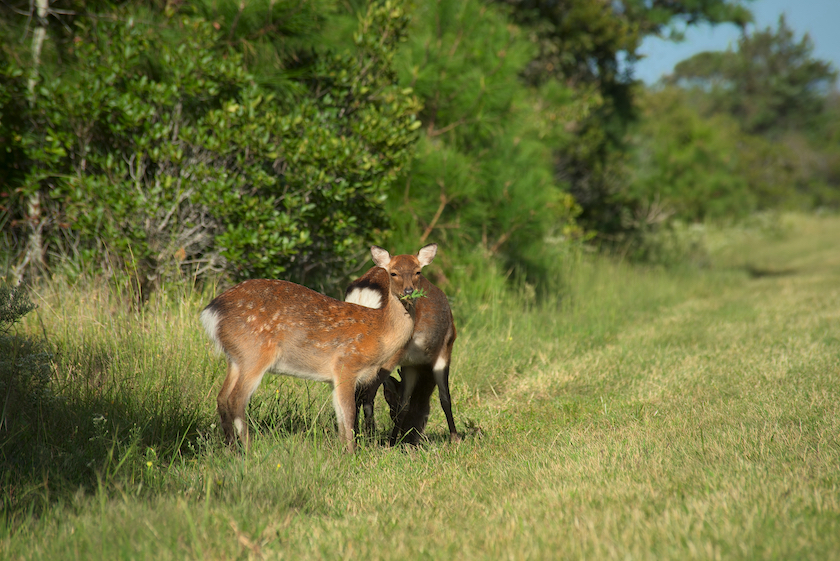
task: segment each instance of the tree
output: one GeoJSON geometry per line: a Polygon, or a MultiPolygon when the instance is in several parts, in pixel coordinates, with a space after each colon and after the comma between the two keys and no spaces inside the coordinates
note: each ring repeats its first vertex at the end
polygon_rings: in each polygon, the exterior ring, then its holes
{"type": "Polygon", "coordinates": [[[736,50],[700,53],[678,64],[669,80],[684,87],[707,92],[711,111],[723,111],[731,114],[740,122],[744,130],[751,133],[777,135],[785,131],[814,129],[819,128],[819,118],[823,113],[826,97],[837,78],[837,72],[830,63],[813,58],[813,43],[806,33],[798,42],[782,14],[776,30],[769,29],[741,36],[736,50]]]}
{"type": "Polygon", "coordinates": [[[607,234],[624,230],[623,208],[634,203],[627,195],[627,168],[625,139],[629,125],[636,117],[636,83],[633,77],[633,65],[639,58],[638,50],[645,36],[656,35],[680,40],[683,27],[703,23],[733,23],[743,28],[752,18],[751,13],[737,1],[725,0],[494,0],[509,7],[512,18],[526,30],[526,35],[536,47],[535,54],[522,76],[529,85],[537,86],[553,79],[570,86],[588,98],[592,109],[575,127],[577,142],[555,147],[555,172],[559,179],[568,182],[570,191],[584,210],[580,218],[586,226],[607,234]]]}
{"type": "Polygon", "coordinates": [[[411,171],[402,185],[394,184],[389,202],[399,243],[409,250],[420,240],[432,239],[445,244],[449,253],[457,248],[463,256],[471,253],[494,258],[505,267],[538,279],[547,237],[571,226],[574,204],[552,173],[551,144],[571,140],[563,127],[587,111],[569,88],[553,82],[534,92],[517,78],[532,56],[531,45],[496,6],[488,6],[479,0],[447,0],[420,4],[414,14],[411,29],[396,61],[402,84],[411,88],[423,101],[421,138],[411,171]]]}

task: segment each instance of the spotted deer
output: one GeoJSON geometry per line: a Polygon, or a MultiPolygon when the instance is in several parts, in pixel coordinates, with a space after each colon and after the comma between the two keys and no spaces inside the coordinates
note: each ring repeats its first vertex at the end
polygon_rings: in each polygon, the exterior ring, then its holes
{"type": "MultiPolygon", "coordinates": [[[[432,392],[437,386],[441,406],[446,417],[452,442],[460,440],[452,414],[449,375],[452,352],[456,334],[452,313],[446,295],[426,278],[420,275],[415,285],[427,295],[415,301],[415,324],[413,334],[401,354],[395,360],[395,364],[399,364],[401,381],[384,374],[380,377],[384,382],[384,391],[394,425],[390,438],[391,446],[401,441],[417,444],[422,436],[428,419],[432,392]]],[[[375,266],[347,287],[345,301],[366,305],[377,304],[365,298],[363,288],[371,283],[377,272],[375,266]]],[[[376,431],[373,417],[374,399],[379,385],[369,385],[360,389],[358,398],[364,411],[366,433],[371,435],[376,431]]]]}
{"type": "Polygon", "coordinates": [[[412,300],[399,298],[415,291],[422,268],[434,259],[435,248],[424,247],[416,255],[398,255],[393,257],[384,249],[373,245],[371,252],[375,264],[389,275],[385,282],[373,283],[364,292],[369,306],[339,301],[297,284],[281,280],[247,280],[217,296],[201,313],[200,318],[209,337],[227,357],[227,374],[217,398],[217,407],[224,435],[230,445],[235,444],[237,436],[247,450],[250,443],[245,413],[248,402],[267,371],[331,384],[340,440],[349,453],[355,450],[356,388],[368,384],[379,385],[378,374],[387,377],[394,365],[394,358],[404,348],[412,333],[414,324],[414,308],[412,300]]]}

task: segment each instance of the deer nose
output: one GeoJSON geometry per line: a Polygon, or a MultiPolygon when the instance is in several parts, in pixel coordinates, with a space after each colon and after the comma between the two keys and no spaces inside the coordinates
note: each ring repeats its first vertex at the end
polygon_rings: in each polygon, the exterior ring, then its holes
{"type": "Polygon", "coordinates": [[[412,287],[408,287],[404,289],[404,294],[406,295],[410,295],[413,293],[414,289],[412,287]]]}

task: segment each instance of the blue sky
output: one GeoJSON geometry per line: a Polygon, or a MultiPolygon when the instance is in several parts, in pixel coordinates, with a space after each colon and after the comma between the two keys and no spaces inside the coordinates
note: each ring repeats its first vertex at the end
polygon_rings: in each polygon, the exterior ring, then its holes
{"type": "MultiPolygon", "coordinates": [[[[807,32],[814,45],[814,57],[833,63],[835,69],[840,70],[840,0],[756,0],[744,4],[753,12],[756,29],[776,28],[780,14],[785,13],[787,24],[794,32],[797,42],[807,32]]],[[[731,45],[736,48],[740,31],[733,25],[721,25],[713,27],[705,25],[688,29],[684,42],[678,43],[652,38],[645,39],[640,50],[646,57],[635,65],[635,77],[649,84],[656,82],[662,75],[670,73],[677,63],[699,52],[724,50],[731,45]]]]}

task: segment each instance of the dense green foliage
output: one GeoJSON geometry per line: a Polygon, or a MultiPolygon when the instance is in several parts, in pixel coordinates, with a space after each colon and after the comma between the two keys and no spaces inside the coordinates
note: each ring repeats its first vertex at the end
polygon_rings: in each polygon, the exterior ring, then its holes
{"type": "Polygon", "coordinates": [[[370,242],[412,252],[421,243],[438,240],[448,248],[440,281],[451,291],[475,279],[474,270],[496,271],[540,285],[556,274],[571,241],[593,239],[644,258],[638,246],[664,228],[707,220],[739,220],[756,210],[837,205],[840,176],[840,120],[832,87],[836,71],[812,57],[809,39],[797,40],[782,20],[778,31],[746,32],[751,16],[743,4],[727,0],[635,1],[614,2],[518,0],[319,2],[210,0],[191,3],[54,1],[45,20],[25,17],[35,7],[22,1],[0,5],[0,226],[8,276],[59,270],[74,277],[86,272],[130,275],[144,299],[164,280],[184,275],[201,279],[221,273],[229,279],[278,275],[334,293],[364,262],[370,242]],[[671,85],[646,90],[632,76],[642,38],[651,34],[678,38],[688,24],[732,22],[746,31],[736,51],[702,55],[679,66],[671,85]]]}
{"type": "Polygon", "coordinates": [[[407,20],[398,8],[375,6],[361,17],[353,51],[342,53],[326,51],[310,60],[297,88],[281,96],[257,83],[243,68],[243,55],[224,45],[215,26],[199,17],[162,17],[131,9],[117,11],[108,19],[75,18],[71,44],[54,56],[67,60],[43,72],[33,99],[24,103],[27,73],[10,55],[4,70],[3,136],[15,175],[8,175],[2,202],[9,212],[12,235],[20,239],[35,220],[47,254],[73,254],[77,265],[92,262],[99,268],[131,266],[144,289],[180,267],[194,274],[225,269],[235,277],[281,275],[311,283],[336,282],[355,266],[355,255],[388,225],[382,205],[388,187],[408,161],[419,123],[413,118],[419,106],[411,92],[394,83],[391,61],[407,20]],[[37,213],[26,208],[30,200],[39,200],[37,213]]]}
{"type": "Polygon", "coordinates": [[[391,212],[408,220],[396,220],[407,250],[431,237],[463,255],[477,249],[480,254],[497,256],[502,264],[541,276],[535,271],[546,262],[546,237],[574,230],[575,203],[552,177],[550,144],[570,142],[571,138],[559,125],[587,110],[570,89],[553,82],[538,93],[528,89],[516,76],[532,57],[531,49],[517,28],[511,27],[501,13],[475,0],[458,3],[428,3],[417,8],[409,37],[398,58],[401,82],[411,86],[424,103],[422,118],[424,134],[405,184],[394,184],[390,201],[391,212]]]}
{"type": "MultiPolygon", "coordinates": [[[[635,167],[638,175],[632,180],[630,195],[638,200],[648,202],[645,211],[655,212],[654,206],[660,205],[660,213],[674,214],[682,220],[701,222],[710,218],[743,217],[755,208],[754,197],[739,168],[743,140],[738,125],[724,115],[703,116],[687,102],[681,91],[669,89],[646,96],[643,107],[644,113],[636,138],[639,161],[635,167]]],[[[650,223],[652,217],[641,219],[650,223]]]]}

